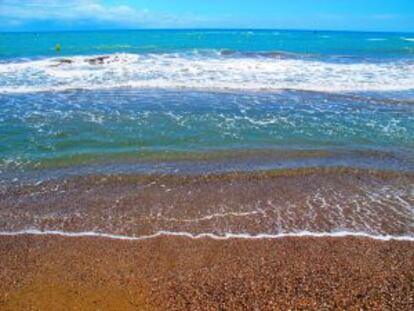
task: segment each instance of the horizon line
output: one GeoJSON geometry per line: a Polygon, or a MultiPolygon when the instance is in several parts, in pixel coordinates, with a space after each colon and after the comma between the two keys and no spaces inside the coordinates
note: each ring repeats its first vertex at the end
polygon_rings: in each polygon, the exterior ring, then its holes
{"type": "Polygon", "coordinates": [[[309,28],[248,28],[246,27],[236,28],[204,27],[179,27],[161,28],[153,27],[151,28],[120,28],[84,29],[75,29],[37,30],[10,30],[4,31],[0,30],[0,34],[9,33],[49,33],[72,32],[88,32],[133,31],[286,31],[309,32],[334,32],[357,33],[365,33],[406,34],[414,34],[414,30],[401,31],[381,30],[355,30],[337,29],[339,30],[331,29],[309,28]]]}

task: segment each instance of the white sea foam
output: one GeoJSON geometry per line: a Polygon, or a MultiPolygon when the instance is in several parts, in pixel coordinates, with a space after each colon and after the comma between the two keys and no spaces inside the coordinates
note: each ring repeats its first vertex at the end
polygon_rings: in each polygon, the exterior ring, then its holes
{"type": "Polygon", "coordinates": [[[408,235],[397,236],[389,235],[373,235],[362,232],[341,231],[335,232],[314,232],[304,231],[288,233],[271,234],[265,233],[252,235],[247,233],[225,233],[221,235],[210,233],[203,233],[195,234],[187,232],[159,231],[151,235],[133,236],[122,235],[107,233],[103,233],[90,231],[86,232],[47,231],[43,231],[34,229],[25,230],[10,232],[0,232],[0,236],[22,236],[27,235],[48,236],[79,237],[83,237],[102,238],[124,240],[134,241],[147,240],[165,236],[181,237],[193,239],[204,239],[225,240],[234,239],[255,240],[278,239],[292,237],[307,237],[322,238],[326,237],[337,238],[349,237],[366,238],[383,241],[405,241],[414,242],[414,236],[408,235]]]}
{"type": "Polygon", "coordinates": [[[402,38],[402,40],[410,42],[414,42],[414,38],[404,38],[406,37],[402,38]]]}
{"type": "Polygon", "coordinates": [[[218,218],[237,217],[248,217],[259,214],[259,213],[263,213],[263,211],[252,211],[250,212],[235,212],[221,213],[217,213],[197,218],[190,219],[172,218],[165,217],[161,216],[158,216],[162,219],[166,221],[173,222],[195,223],[199,222],[206,221],[218,218]]]}
{"type": "Polygon", "coordinates": [[[114,54],[97,61],[90,57],[79,56],[61,60],[54,58],[40,60],[0,64],[0,93],[10,93],[52,91],[61,91],[73,89],[143,88],[175,88],[237,90],[270,90],[293,89],[334,92],[349,91],[398,91],[414,89],[414,61],[393,61],[377,63],[345,63],[325,62],[314,59],[294,57],[257,57],[238,55],[222,55],[218,53],[203,54],[199,53],[185,54],[171,53],[169,54],[148,54],[144,55],[128,54],[114,54]]]}

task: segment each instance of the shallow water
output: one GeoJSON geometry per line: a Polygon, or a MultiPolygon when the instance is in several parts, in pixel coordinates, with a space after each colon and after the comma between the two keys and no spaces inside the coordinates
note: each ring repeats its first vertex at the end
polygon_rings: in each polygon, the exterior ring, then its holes
{"type": "Polygon", "coordinates": [[[129,169],[156,171],[157,164],[170,165],[185,172],[187,163],[196,171],[210,170],[223,171],[226,165],[243,170],[308,166],[350,166],[412,171],[414,167],[414,105],[404,100],[391,102],[379,98],[340,96],[330,94],[288,91],[277,93],[239,93],[186,92],[151,90],[114,90],[110,91],[74,91],[61,93],[17,94],[0,95],[0,129],[3,134],[0,151],[0,168],[3,172],[67,168],[98,165],[97,170],[103,166],[120,167],[129,164],[129,169]]]}
{"type": "Polygon", "coordinates": [[[208,233],[222,237],[228,234],[254,236],[263,234],[275,236],[292,233],[297,234],[305,232],[337,234],[341,232],[365,233],[374,236],[413,236],[414,196],[414,174],[377,173],[364,170],[332,169],[302,169],[296,170],[217,174],[198,176],[166,175],[125,175],[80,177],[37,183],[33,185],[6,187],[0,194],[0,231],[13,232],[37,229],[54,231],[106,233],[131,237],[152,236],[162,232],[182,232],[197,235],[208,233]]]}

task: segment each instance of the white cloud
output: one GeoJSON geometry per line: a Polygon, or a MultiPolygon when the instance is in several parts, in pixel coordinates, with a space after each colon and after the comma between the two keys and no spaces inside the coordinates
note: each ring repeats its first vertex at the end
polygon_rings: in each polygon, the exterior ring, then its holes
{"type": "Polygon", "coordinates": [[[54,0],[30,0],[26,1],[14,0],[0,0],[0,18],[11,23],[21,23],[41,21],[54,21],[69,24],[86,23],[84,22],[105,24],[128,27],[138,27],[142,26],[149,27],[179,27],[201,22],[205,21],[202,18],[188,14],[180,17],[168,14],[164,14],[156,12],[152,12],[145,8],[138,9],[125,5],[105,5],[101,0],[74,0],[70,1],[54,0]]]}

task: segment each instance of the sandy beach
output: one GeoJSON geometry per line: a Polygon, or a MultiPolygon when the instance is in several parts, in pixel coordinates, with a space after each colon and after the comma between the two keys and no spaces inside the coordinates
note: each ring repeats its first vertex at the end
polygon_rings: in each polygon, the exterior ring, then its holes
{"type": "Polygon", "coordinates": [[[414,249],[411,237],[410,194],[411,174],[397,174],[344,169],[310,169],[294,171],[274,171],[196,176],[146,175],[90,176],[62,179],[31,185],[9,186],[0,193],[0,279],[0,310],[271,310],[412,310],[414,303],[414,249]],[[283,234],[297,234],[289,238],[283,234]]]}
{"type": "Polygon", "coordinates": [[[126,241],[96,238],[82,238],[19,236],[21,237],[0,237],[0,310],[7,310],[411,310],[414,305],[414,248],[412,242],[382,241],[359,238],[286,238],[275,240],[232,240],[193,239],[174,237],[163,237],[142,241],[126,241]]]}

